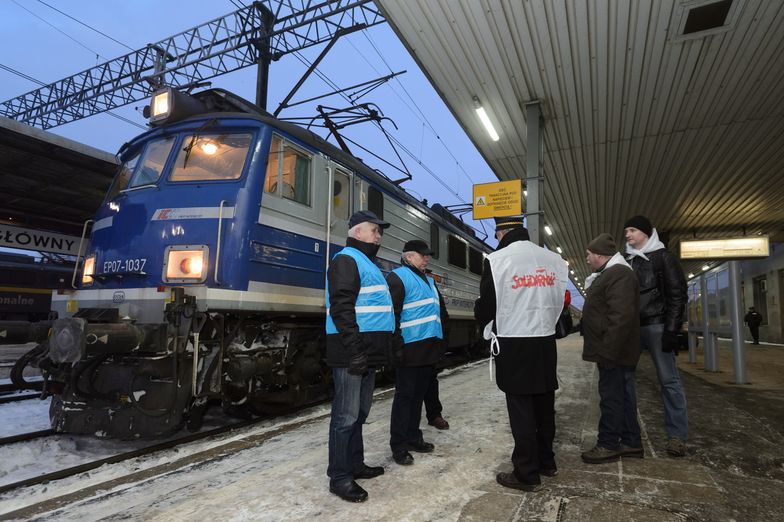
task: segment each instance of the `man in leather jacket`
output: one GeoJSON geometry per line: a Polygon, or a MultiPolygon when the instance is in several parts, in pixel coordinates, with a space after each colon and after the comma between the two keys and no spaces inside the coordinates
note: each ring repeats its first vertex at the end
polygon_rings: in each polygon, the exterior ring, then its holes
{"type": "Polygon", "coordinates": [[[669,251],[659,239],[657,231],[645,216],[638,215],[631,218],[624,224],[627,260],[637,276],[640,289],[640,301],[641,349],[650,354],[655,365],[660,386],[665,416],[665,424],[668,440],[666,451],[673,457],[683,457],[686,453],[686,441],[688,437],[688,421],[687,406],[683,385],[678,372],[676,355],[680,344],[678,335],[684,321],[687,296],[687,287],[684,275],[676,256],[669,251]]]}
{"type": "Polygon", "coordinates": [[[368,466],[364,463],[364,448],[362,436],[362,426],[368,416],[372,402],[375,379],[375,367],[387,364],[389,357],[389,344],[395,325],[391,296],[383,274],[374,262],[384,229],[391,226],[367,209],[351,216],[346,247],[334,256],[327,271],[326,305],[327,363],[332,369],[335,388],[329,434],[329,465],[327,473],[330,479],[329,491],[347,501],[360,502],[367,500],[368,494],[354,480],[374,478],[384,473],[384,468],[368,466]]]}

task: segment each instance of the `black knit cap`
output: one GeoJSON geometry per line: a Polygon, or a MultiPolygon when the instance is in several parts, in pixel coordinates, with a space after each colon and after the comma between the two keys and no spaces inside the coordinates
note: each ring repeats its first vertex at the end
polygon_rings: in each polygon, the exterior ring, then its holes
{"type": "Polygon", "coordinates": [[[587,246],[587,250],[597,255],[612,256],[618,252],[618,249],[614,239],[609,233],[602,233],[591,241],[587,246]]]}
{"type": "Polygon", "coordinates": [[[509,216],[507,217],[497,217],[493,219],[495,219],[496,231],[502,230],[506,230],[516,228],[524,228],[524,221],[522,216],[509,216]]]}
{"type": "Polygon", "coordinates": [[[624,225],[624,229],[631,227],[639,230],[649,237],[652,235],[653,230],[653,226],[650,221],[646,216],[638,215],[628,219],[624,225]]]}

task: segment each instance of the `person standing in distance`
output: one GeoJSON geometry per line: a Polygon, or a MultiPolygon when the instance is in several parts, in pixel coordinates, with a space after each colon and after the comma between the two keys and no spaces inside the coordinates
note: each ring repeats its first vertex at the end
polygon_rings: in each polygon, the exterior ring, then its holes
{"type": "Polygon", "coordinates": [[[678,260],[659,239],[658,232],[647,217],[639,215],[631,218],[624,224],[627,260],[637,276],[640,290],[641,349],[649,353],[656,368],[665,415],[665,427],[668,438],[666,452],[673,457],[685,457],[688,437],[688,421],[687,404],[683,386],[677,367],[677,352],[680,347],[678,334],[684,322],[687,297],[687,284],[678,260]]]}
{"type": "Polygon", "coordinates": [[[480,296],[475,305],[475,317],[487,333],[492,332],[495,357],[497,386],[505,393],[510,424],[514,440],[514,449],[512,455],[513,473],[498,473],[496,480],[501,486],[527,491],[538,491],[541,487],[541,475],[556,476],[557,468],[552,445],[555,433],[554,391],[558,388],[556,372],[557,356],[555,334],[556,323],[561,313],[568,275],[566,262],[557,254],[532,243],[522,217],[496,218],[496,237],[499,241],[498,248],[485,259],[480,286],[480,296]]]}
{"type": "Polygon", "coordinates": [[[428,276],[425,271],[433,253],[426,242],[419,240],[405,242],[400,266],[391,272],[387,277],[395,314],[396,330],[393,340],[393,359],[395,366],[395,393],[392,406],[390,428],[390,444],[394,461],[400,465],[410,465],[415,462],[409,451],[428,453],[434,451],[434,444],[424,441],[420,425],[423,401],[432,377],[435,364],[443,355],[443,326],[448,319],[445,305],[432,277],[428,276]]]}
{"type": "Polygon", "coordinates": [[[374,478],[384,473],[384,468],[365,465],[362,428],[371,408],[375,378],[375,367],[387,364],[389,357],[389,345],[395,324],[391,295],[383,275],[374,262],[384,229],[391,226],[367,209],[351,215],[346,246],[333,257],[327,272],[326,305],[327,363],[332,369],[335,393],[332,405],[329,439],[329,463],[327,473],[330,480],[329,491],[347,502],[362,502],[368,499],[368,493],[354,480],[374,478]]]}
{"type": "Polygon", "coordinates": [[[639,287],[636,276],[619,252],[614,239],[604,232],[588,244],[586,262],[594,271],[585,281],[586,295],[582,314],[583,350],[583,360],[597,363],[599,375],[600,416],[597,441],[594,448],[580,455],[586,463],[595,464],[615,461],[622,457],[642,458],[644,454],[642,446],[640,429],[637,418],[635,369],[640,356],[639,287]]]}

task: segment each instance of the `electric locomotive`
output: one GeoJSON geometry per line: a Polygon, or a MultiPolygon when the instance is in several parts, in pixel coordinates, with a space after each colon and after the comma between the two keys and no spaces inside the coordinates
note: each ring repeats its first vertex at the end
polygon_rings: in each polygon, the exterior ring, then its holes
{"type": "Polygon", "coordinates": [[[429,207],[353,156],[337,148],[310,131],[275,118],[258,107],[226,91],[214,88],[193,95],[166,88],[156,91],[146,112],[152,129],[122,146],[120,169],[91,225],[88,248],[74,275],[75,289],[54,294],[52,307],[59,315],[34,355],[26,358],[40,367],[46,379],[45,393],[53,394],[50,415],[53,428],[60,431],[123,438],[163,436],[182,427],[198,428],[207,403],[218,399],[226,411],[241,416],[275,412],[321,399],[331,392],[330,373],[324,363],[325,274],[331,257],[344,246],[351,213],[368,208],[392,224],[383,239],[378,262],[385,272],[398,266],[403,243],[413,238],[427,239],[436,251],[430,264],[451,314],[449,346],[471,346],[477,339],[472,317],[486,245],[469,228],[438,205],[429,207]]]}

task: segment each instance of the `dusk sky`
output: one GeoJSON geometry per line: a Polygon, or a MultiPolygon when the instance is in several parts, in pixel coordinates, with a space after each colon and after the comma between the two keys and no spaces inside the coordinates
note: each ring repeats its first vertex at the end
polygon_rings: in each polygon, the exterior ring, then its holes
{"type": "MultiPolygon", "coordinates": [[[[382,125],[413,154],[399,151],[415,178],[402,186],[418,198],[447,205],[471,201],[471,184],[497,180],[387,23],[341,38],[317,69],[341,88],[403,70],[408,71],[358,100],[376,104],[384,116],[394,121],[398,129],[387,120],[382,125]],[[439,183],[420,163],[444,181],[439,183]]],[[[0,64],[45,83],[56,81],[236,10],[239,0],[156,1],[144,0],[129,2],[41,0],[0,0],[3,14],[0,41],[3,50],[0,64]],[[104,36],[86,26],[94,28],[112,38],[104,36]],[[84,26],[65,15],[78,19],[84,26]]],[[[142,129],[104,113],[51,129],[55,133],[113,153],[142,129]]],[[[307,68],[297,56],[290,54],[271,65],[268,109],[274,110],[307,68]]],[[[385,137],[372,123],[364,123],[345,130],[346,135],[391,162],[399,164],[385,137]]],[[[254,102],[256,67],[250,67],[212,79],[212,86],[227,89],[254,102]]],[[[0,97],[6,100],[36,89],[38,85],[3,68],[0,72],[0,97]]],[[[292,101],[305,99],[330,92],[332,88],[318,76],[312,74],[292,101]]],[[[338,95],[300,108],[282,112],[280,117],[315,116],[315,103],[343,108],[349,103],[338,95]]],[[[358,148],[353,153],[394,179],[403,175],[358,148]]],[[[141,114],[143,103],[139,102],[113,111],[144,126],[145,121],[141,114]]],[[[300,53],[307,61],[313,61],[324,46],[316,46],[300,53]]]]}

